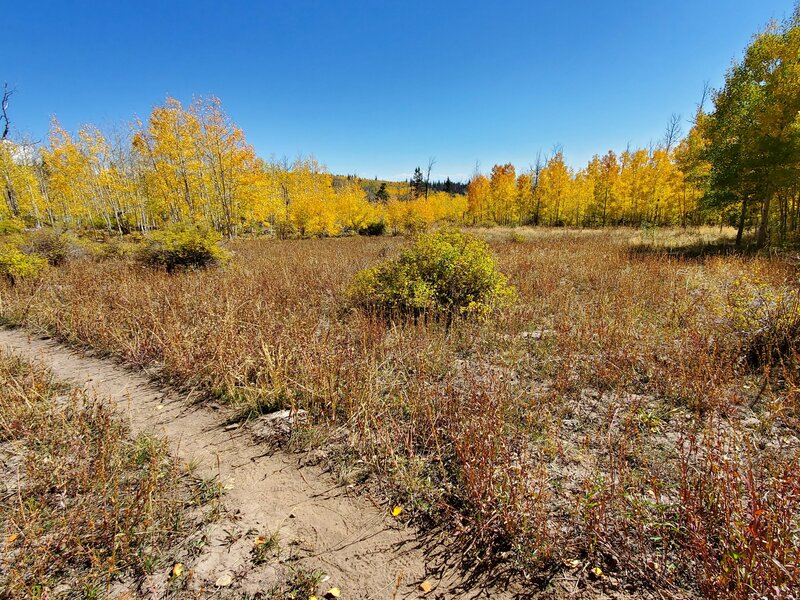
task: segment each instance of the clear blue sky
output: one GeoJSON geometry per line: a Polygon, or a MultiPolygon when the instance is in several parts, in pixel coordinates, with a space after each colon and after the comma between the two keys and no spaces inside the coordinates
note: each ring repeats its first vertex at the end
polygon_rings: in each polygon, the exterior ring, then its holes
{"type": "Polygon", "coordinates": [[[335,1],[148,1],[58,2],[17,0],[6,2],[0,18],[0,78],[18,88],[11,109],[15,131],[44,139],[52,113],[70,130],[87,121],[103,127],[146,115],[169,94],[187,102],[195,95],[216,94],[262,157],[313,154],[336,173],[356,173],[364,177],[403,178],[435,156],[434,178],[467,179],[478,160],[484,172],[495,163],[511,162],[524,169],[538,154],[560,143],[570,164],[581,165],[594,154],[659,138],[672,112],[691,118],[705,81],[718,86],[732,59],[739,56],[752,35],[771,19],[791,14],[793,0],[559,1],[335,1]]]}

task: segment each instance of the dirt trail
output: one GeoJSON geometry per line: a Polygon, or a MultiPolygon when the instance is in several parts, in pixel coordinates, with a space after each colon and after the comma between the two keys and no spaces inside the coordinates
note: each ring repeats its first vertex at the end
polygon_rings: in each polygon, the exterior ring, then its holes
{"type": "Polygon", "coordinates": [[[303,565],[324,571],[330,578],[323,586],[339,586],[345,599],[420,598],[419,583],[429,578],[435,587],[425,598],[513,597],[508,591],[484,589],[479,583],[466,583],[463,575],[424,552],[413,529],[392,518],[385,507],[379,507],[362,497],[353,497],[316,467],[300,467],[296,456],[266,452],[246,430],[224,427],[228,412],[194,403],[184,394],[158,387],[145,377],[108,360],[89,357],[72,351],[53,341],[31,337],[23,330],[0,329],[0,347],[50,368],[57,378],[81,385],[101,398],[109,398],[129,419],[133,432],[151,432],[168,437],[175,453],[182,461],[196,461],[200,476],[218,476],[227,489],[224,499],[225,517],[209,527],[208,542],[191,567],[196,587],[213,591],[218,578],[230,574],[234,584],[219,592],[253,593],[264,590],[278,578],[280,567],[265,565],[255,568],[249,558],[255,536],[280,530],[281,557],[298,557],[303,565]]]}

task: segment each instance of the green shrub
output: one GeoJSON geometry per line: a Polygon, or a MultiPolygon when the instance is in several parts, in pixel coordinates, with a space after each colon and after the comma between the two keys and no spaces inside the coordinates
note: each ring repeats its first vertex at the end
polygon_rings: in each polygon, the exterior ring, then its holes
{"type": "Polygon", "coordinates": [[[139,257],[142,262],[150,266],[166,268],[167,272],[172,272],[177,268],[203,268],[224,263],[229,257],[229,253],[219,245],[221,237],[218,233],[210,229],[183,225],[177,225],[164,230],[154,232],[146,237],[139,257]]]}
{"type": "Polygon", "coordinates": [[[485,241],[453,230],[418,236],[412,247],[402,252],[400,256],[358,273],[348,291],[348,295],[353,305],[376,310],[417,315],[426,312],[444,314],[449,318],[455,315],[470,315],[483,316],[513,300],[515,296],[514,288],[508,285],[506,277],[498,271],[485,241]]]}
{"type": "Polygon", "coordinates": [[[4,244],[0,246],[0,274],[6,278],[13,284],[20,279],[35,277],[42,273],[48,267],[48,261],[44,258],[34,255],[29,255],[24,253],[14,246],[9,244],[4,244]]]}

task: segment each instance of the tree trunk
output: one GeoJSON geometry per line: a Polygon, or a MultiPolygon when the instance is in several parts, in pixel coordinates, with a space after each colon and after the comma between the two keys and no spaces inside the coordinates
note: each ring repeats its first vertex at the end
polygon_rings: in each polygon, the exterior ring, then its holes
{"type": "Polygon", "coordinates": [[[770,207],[771,193],[767,193],[762,203],[760,223],[756,243],[757,247],[761,248],[766,244],[769,218],[769,211],[770,207]]]}
{"type": "Polygon", "coordinates": [[[738,228],[736,240],[736,245],[741,246],[742,241],[746,215],[748,201],[748,197],[746,195],[742,201],[742,205],[738,228]]]}

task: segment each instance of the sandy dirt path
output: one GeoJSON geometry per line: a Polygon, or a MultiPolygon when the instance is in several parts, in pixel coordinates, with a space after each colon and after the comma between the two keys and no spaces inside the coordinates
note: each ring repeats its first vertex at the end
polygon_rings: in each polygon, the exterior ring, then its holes
{"type": "Polygon", "coordinates": [[[224,426],[230,415],[226,410],[195,403],[187,395],[155,385],[145,375],[136,373],[108,359],[94,358],[71,350],[53,341],[30,336],[25,330],[0,329],[0,348],[48,367],[56,378],[82,386],[100,398],[110,400],[129,420],[133,433],[150,432],[167,437],[176,456],[186,462],[194,461],[201,477],[217,476],[227,490],[223,499],[224,517],[210,526],[206,543],[191,567],[196,589],[214,591],[217,595],[250,594],[267,589],[280,575],[283,568],[274,564],[255,567],[249,558],[255,536],[279,531],[282,560],[324,571],[329,578],[322,587],[340,587],[343,599],[432,598],[512,598],[507,590],[486,588],[425,551],[414,529],[391,517],[388,507],[381,507],[362,496],[354,496],[315,466],[299,466],[297,456],[280,452],[270,453],[244,429],[224,426]],[[215,582],[229,575],[232,583],[228,589],[216,589],[215,582]],[[422,594],[419,585],[429,579],[435,587],[429,594],[422,594]]]}

